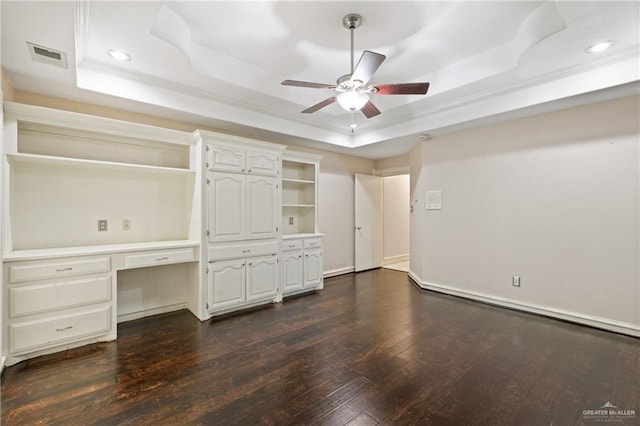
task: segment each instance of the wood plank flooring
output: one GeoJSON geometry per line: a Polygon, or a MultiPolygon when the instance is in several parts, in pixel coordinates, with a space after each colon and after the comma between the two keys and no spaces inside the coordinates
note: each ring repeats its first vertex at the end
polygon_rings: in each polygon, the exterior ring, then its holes
{"type": "MultiPolygon", "coordinates": [[[[326,279],[325,290],[249,313],[201,323],[186,310],[120,324],[116,342],[97,344],[27,361],[5,369],[1,386],[2,420],[3,426],[47,424],[72,425],[242,425],[261,424],[282,425],[307,424],[330,425],[562,425],[599,424],[584,415],[584,410],[595,410],[610,402],[621,409],[640,411],[640,352],[638,339],[424,291],[411,284],[405,273],[384,269],[326,279]]],[[[638,424],[640,417],[626,418],[614,424],[638,424]]]]}

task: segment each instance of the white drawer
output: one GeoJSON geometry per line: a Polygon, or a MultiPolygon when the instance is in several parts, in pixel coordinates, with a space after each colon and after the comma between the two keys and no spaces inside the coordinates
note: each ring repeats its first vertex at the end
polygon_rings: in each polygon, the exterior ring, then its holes
{"type": "Polygon", "coordinates": [[[186,248],[188,249],[164,250],[132,254],[125,256],[124,267],[127,268],[135,268],[152,266],[175,263],[190,262],[195,261],[195,252],[194,248],[186,248]]]}
{"type": "Polygon", "coordinates": [[[99,277],[29,286],[9,288],[9,303],[10,317],[15,317],[66,308],[94,303],[107,302],[111,300],[111,276],[106,276],[99,277]]]}
{"type": "Polygon", "coordinates": [[[98,309],[69,315],[50,318],[30,322],[9,324],[9,340],[11,353],[16,354],[49,347],[63,343],[87,337],[108,333],[111,329],[111,307],[106,307],[98,309]]]}
{"type": "Polygon", "coordinates": [[[39,263],[24,265],[16,264],[9,266],[9,281],[13,283],[69,276],[109,272],[111,269],[111,261],[110,257],[100,257],[102,258],[80,259],[65,261],[55,261],[44,263],[39,263]]]}
{"type": "Polygon", "coordinates": [[[258,256],[278,254],[278,241],[270,241],[272,242],[258,243],[251,243],[229,244],[209,246],[209,260],[218,260],[258,256]]]}
{"type": "Polygon", "coordinates": [[[285,240],[283,241],[282,242],[282,251],[290,251],[301,250],[302,248],[302,240],[285,240]]]}
{"type": "Polygon", "coordinates": [[[304,249],[321,248],[322,246],[322,240],[319,238],[315,238],[311,239],[304,239],[303,246],[304,249]]]}

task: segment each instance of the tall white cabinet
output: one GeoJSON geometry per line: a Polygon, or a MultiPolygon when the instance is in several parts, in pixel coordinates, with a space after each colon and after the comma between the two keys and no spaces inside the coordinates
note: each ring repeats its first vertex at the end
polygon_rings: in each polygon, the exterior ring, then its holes
{"type": "Polygon", "coordinates": [[[312,154],[287,151],[283,154],[282,171],[282,283],[282,292],[284,296],[321,289],[323,285],[322,235],[319,231],[318,222],[318,192],[319,164],[322,157],[312,154]]]}
{"type": "Polygon", "coordinates": [[[195,133],[204,148],[205,188],[206,198],[205,207],[207,220],[206,224],[204,249],[206,260],[205,272],[207,285],[206,312],[210,316],[280,300],[280,258],[281,178],[282,156],[285,146],[199,130],[195,133]]]}

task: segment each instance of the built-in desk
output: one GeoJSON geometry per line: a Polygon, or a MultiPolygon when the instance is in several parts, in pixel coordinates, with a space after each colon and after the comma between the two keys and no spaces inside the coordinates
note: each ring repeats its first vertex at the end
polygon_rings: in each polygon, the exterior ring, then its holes
{"type": "MultiPolygon", "coordinates": [[[[7,350],[7,366],[32,357],[94,342],[114,340],[117,335],[118,271],[146,268],[180,263],[199,262],[199,243],[191,240],[169,241],[12,251],[4,255],[4,278],[7,300],[5,304],[4,322],[7,326],[4,346],[7,350]]],[[[186,302],[171,306],[169,310],[185,308],[186,302]]],[[[144,297],[144,292],[137,292],[136,297],[144,297]]],[[[147,314],[159,313],[157,309],[147,314]]]]}

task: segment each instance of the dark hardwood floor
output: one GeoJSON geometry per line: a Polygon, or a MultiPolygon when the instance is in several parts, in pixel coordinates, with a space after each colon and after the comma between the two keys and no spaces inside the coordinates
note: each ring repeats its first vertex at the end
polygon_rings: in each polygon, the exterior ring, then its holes
{"type": "Polygon", "coordinates": [[[325,425],[421,424],[430,425],[552,425],[603,424],[583,413],[610,402],[622,410],[636,410],[637,417],[627,416],[614,424],[638,424],[640,417],[640,352],[638,339],[420,290],[402,272],[383,269],[326,279],[323,291],[256,311],[201,323],[186,310],[120,324],[118,341],[93,345],[27,361],[5,369],[1,387],[2,425],[58,424],[63,425],[115,424],[182,425],[320,424],[325,425]]]}

